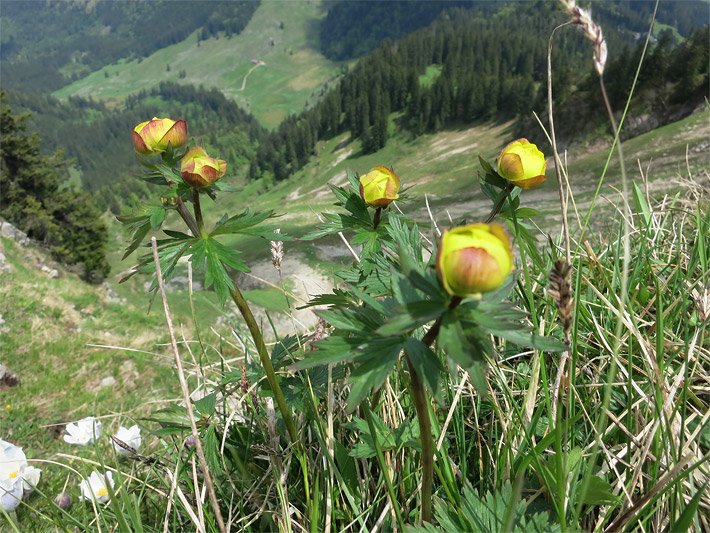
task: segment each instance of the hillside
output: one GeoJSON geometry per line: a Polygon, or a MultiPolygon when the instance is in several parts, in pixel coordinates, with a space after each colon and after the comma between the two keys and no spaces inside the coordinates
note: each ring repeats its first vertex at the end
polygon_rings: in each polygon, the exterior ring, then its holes
{"type": "Polygon", "coordinates": [[[198,42],[198,30],[180,42],[163,48],[144,58],[121,61],[103,68],[54,92],[55,96],[63,100],[71,96],[90,97],[105,101],[114,106],[119,105],[130,95],[144,89],[149,89],[161,81],[170,81],[218,89],[251,113],[266,127],[273,128],[290,114],[298,112],[317,95],[317,88],[339,75],[340,64],[326,59],[318,50],[316,27],[324,14],[320,2],[292,2],[285,13],[282,2],[268,0],[261,2],[243,32],[230,37],[219,36],[198,42]]]}

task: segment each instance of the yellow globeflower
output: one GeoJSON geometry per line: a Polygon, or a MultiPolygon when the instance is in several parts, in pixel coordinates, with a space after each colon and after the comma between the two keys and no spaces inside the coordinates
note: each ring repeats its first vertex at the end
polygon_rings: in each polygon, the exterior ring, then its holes
{"type": "Polygon", "coordinates": [[[513,269],[513,259],[511,242],[504,228],[498,224],[488,224],[479,223],[454,228],[443,233],[438,250],[436,264],[439,279],[448,293],[460,297],[473,296],[494,290],[501,286],[513,269]]]}
{"type": "Polygon", "coordinates": [[[184,120],[159,119],[154,117],[152,120],[143,122],[137,125],[132,132],[132,141],[137,152],[146,155],[151,155],[165,152],[169,146],[176,148],[183,146],[187,141],[187,126],[184,120]]]}
{"type": "Polygon", "coordinates": [[[498,166],[498,173],[504,178],[513,184],[524,189],[529,189],[545,181],[546,162],[544,154],[539,150],[535,144],[529,142],[527,139],[521,138],[510,143],[502,150],[497,160],[498,166]]]}
{"type": "Polygon", "coordinates": [[[226,161],[213,158],[207,155],[206,151],[202,148],[198,146],[189,150],[181,160],[181,174],[185,182],[192,187],[200,188],[211,185],[225,175],[227,167],[226,161]]]}
{"type": "Polygon", "coordinates": [[[360,177],[360,194],[363,200],[369,205],[375,207],[383,207],[388,205],[393,201],[399,198],[398,193],[400,186],[400,181],[396,174],[391,169],[384,166],[376,166],[368,173],[360,177]]]}

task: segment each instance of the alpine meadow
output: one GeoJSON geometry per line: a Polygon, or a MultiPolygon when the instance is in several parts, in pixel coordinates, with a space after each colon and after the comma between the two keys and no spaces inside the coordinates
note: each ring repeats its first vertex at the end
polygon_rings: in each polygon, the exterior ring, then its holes
{"type": "Polygon", "coordinates": [[[5,0],[0,3],[0,532],[447,532],[710,532],[710,2],[703,0],[5,0]]]}

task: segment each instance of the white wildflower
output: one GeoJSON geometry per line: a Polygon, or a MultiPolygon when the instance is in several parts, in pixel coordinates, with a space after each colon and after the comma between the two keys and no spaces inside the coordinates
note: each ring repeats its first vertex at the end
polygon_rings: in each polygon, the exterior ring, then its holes
{"type": "MultiPolygon", "coordinates": [[[[142,441],[139,426],[135,425],[129,428],[121,426],[118,431],[114,436],[114,438],[124,443],[135,451],[139,449],[142,441]]],[[[120,455],[130,455],[131,451],[118,444],[115,440],[112,440],[114,450],[120,455]]]]}
{"type": "Polygon", "coordinates": [[[114,484],[112,477],[112,472],[106,471],[102,477],[97,471],[93,471],[88,478],[85,478],[79,485],[82,500],[93,500],[99,503],[104,503],[108,502],[110,496],[107,486],[107,481],[111,488],[113,488],[114,484]]]}
{"type": "Polygon", "coordinates": [[[84,446],[94,442],[102,435],[102,423],[93,417],[87,417],[75,423],[71,423],[67,424],[66,429],[67,434],[63,436],[64,441],[70,444],[75,444],[84,446]]]}

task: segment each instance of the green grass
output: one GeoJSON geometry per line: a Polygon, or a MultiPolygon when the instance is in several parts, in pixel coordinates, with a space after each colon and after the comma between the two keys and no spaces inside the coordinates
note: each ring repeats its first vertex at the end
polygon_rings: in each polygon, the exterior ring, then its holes
{"type": "Polygon", "coordinates": [[[426,68],[426,72],[419,77],[419,83],[421,87],[425,88],[429,88],[436,80],[441,74],[443,66],[439,65],[431,65],[426,68]]]}
{"type": "Polygon", "coordinates": [[[55,96],[63,99],[73,95],[103,100],[112,105],[118,105],[130,94],[152,87],[161,81],[172,81],[217,88],[255,116],[266,127],[273,128],[289,115],[300,111],[310,101],[315,99],[319,88],[339,75],[340,65],[328,60],[319,53],[317,41],[318,22],[325,14],[320,2],[289,2],[287,6],[281,1],[263,0],[243,32],[231,38],[212,38],[197,45],[197,32],[183,41],[160,50],[143,60],[122,61],[105,67],[55,92],[55,96]],[[266,65],[254,68],[253,60],[262,60],[266,65]],[[186,78],[179,79],[179,72],[185,70],[186,78]],[[279,26],[280,20],[285,24],[283,30],[279,26]],[[249,72],[243,91],[244,78],[249,72]]]}

